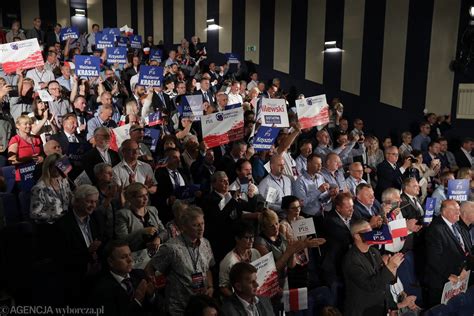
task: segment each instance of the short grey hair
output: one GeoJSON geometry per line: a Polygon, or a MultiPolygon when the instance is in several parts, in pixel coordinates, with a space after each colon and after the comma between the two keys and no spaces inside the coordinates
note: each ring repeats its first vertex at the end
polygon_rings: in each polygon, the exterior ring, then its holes
{"type": "Polygon", "coordinates": [[[216,181],[222,178],[227,177],[228,177],[226,173],[223,171],[218,171],[214,173],[211,177],[211,182],[212,184],[218,182],[216,181]]]}
{"type": "Polygon", "coordinates": [[[91,185],[87,184],[84,184],[77,187],[74,192],[74,202],[75,202],[79,200],[83,200],[87,198],[88,196],[93,195],[99,195],[99,192],[97,188],[91,185]]]}
{"type": "Polygon", "coordinates": [[[108,167],[112,168],[112,165],[108,163],[103,162],[95,165],[93,169],[94,175],[97,176],[105,171],[106,168],[108,167]]]}
{"type": "Polygon", "coordinates": [[[386,188],[388,189],[384,190],[381,196],[381,201],[384,202],[388,201],[394,194],[398,194],[399,195],[401,194],[399,189],[397,189],[392,187],[390,188],[386,188]]]}
{"type": "Polygon", "coordinates": [[[467,215],[467,213],[471,213],[474,212],[474,201],[465,201],[461,203],[460,211],[461,215],[467,215]]]}
{"type": "Polygon", "coordinates": [[[110,132],[109,128],[108,128],[104,126],[99,126],[101,127],[97,127],[94,131],[93,135],[96,136],[97,134],[97,133],[101,132],[105,132],[109,134],[110,136],[110,132]]]}
{"type": "Polygon", "coordinates": [[[183,212],[182,212],[179,218],[178,223],[180,226],[183,225],[187,225],[191,223],[192,221],[201,216],[204,216],[202,209],[196,206],[190,206],[183,212]]]}

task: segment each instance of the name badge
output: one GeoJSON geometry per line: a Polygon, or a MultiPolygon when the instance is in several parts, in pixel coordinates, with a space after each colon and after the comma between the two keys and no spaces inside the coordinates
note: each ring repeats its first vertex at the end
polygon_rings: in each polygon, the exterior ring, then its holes
{"type": "Polygon", "coordinates": [[[197,272],[199,273],[194,273],[191,275],[191,279],[192,283],[191,282],[191,287],[194,293],[202,293],[205,287],[204,286],[204,277],[202,272],[197,272]]]}

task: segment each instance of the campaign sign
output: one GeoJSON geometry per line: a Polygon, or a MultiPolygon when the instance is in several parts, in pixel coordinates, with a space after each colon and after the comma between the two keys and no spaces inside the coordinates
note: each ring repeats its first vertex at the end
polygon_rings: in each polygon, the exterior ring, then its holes
{"type": "Polygon", "coordinates": [[[24,70],[44,65],[43,55],[39,45],[38,40],[35,38],[21,41],[4,44],[0,46],[0,64],[2,64],[3,71],[8,74],[15,73],[17,69],[21,67],[24,70]]]}
{"type": "Polygon", "coordinates": [[[41,101],[46,102],[52,102],[54,101],[52,97],[49,93],[47,89],[43,89],[41,90],[37,90],[38,96],[40,97],[41,101]]]}
{"type": "Polygon", "coordinates": [[[470,190],[470,181],[467,179],[458,179],[454,180],[449,180],[448,183],[448,199],[453,199],[459,201],[467,201],[468,199],[469,194],[470,190]]]}
{"type": "Polygon", "coordinates": [[[62,172],[62,174],[66,176],[72,169],[73,168],[69,160],[65,155],[64,157],[63,157],[59,159],[55,162],[55,166],[62,172]]]}
{"type": "Polygon", "coordinates": [[[114,47],[115,37],[114,35],[110,34],[100,33],[96,33],[95,38],[96,44],[96,48],[101,49],[105,48],[114,47]]]}
{"type": "Polygon", "coordinates": [[[116,37],[116,46],[119,47],[125,47],[125,49],[128,45],[128,37],[120,36],[118,37],[116,37]]]}
{"type": "Polygon", "coordinates": [[[293,229],[294,235],[296,237],[306,236],[309,235],[316,234],[313,218],[306,218],[294,221],[291,225],[293,229]]]}
{"type": "Polygon", "coordinates": [[[257,269],[257,280],[258,286],[256,294],[262,296],[269,297],[273,297],[282,291],[279,285],[278,273],[276,269],[273,253],[269,251],[269,253],[256,260],[250,263],[257,269]]]}
{"type": "Polygon", "coordinates": [[[146,116],[145,121],[146,125],[151,126],[162,124],[162,119],[160,110],[156,112],[152,113],[147,117],[146,116]]]}
{"type": "Polygon", "coordinates": [[[131,35],[133,36],[129,36],[130,46],[133,48],[138,48],[138,49],[142,48],[142,36],[140,35],[131,35]]]}
{"type": "Polygon", "coordinates": [[[298,119],[302,129],[310,128],[316,126],[327,124],[329,121],[329,110],[325,94],[320,95],[302,99],[296,100],[295,102],[297,111],[298,119]]]}
{"type": "Polygon", "coordinates": [[[289,127],[289,123],[287,110],[286,105],[286,100],[282,99],[276,99],[262,98],[262,103],[260,109],[262,120],[262,126],[283,127],[289,127]]]}
{"type": "Polygon", "coordinates": [[[74,55],[75,60],[75,64],[76,68],[75,72],[78,77],[85,77],[89,78],[94,77],[98,77],[100,73],[100,58],[95,56],[74,55]]]}
{"type": "Polygon", "coordinates": [[[181,186],[175,189],[173,194],[177,199],[184,200],[193,200],[195,196],[195,193],[201,190],[200,185],[201,184],[193,184],[185,186],[181,186]]]}
{"type": "Polygon", "coordinates": [[[121,64],[126,64],[127,62],[127,48],[123,47],[114,47],[116,48],[111,48],[107,49],[107,62],[111,64],[116,64],[114,63],[121,64]]]}
{"type": "Polygon", "coordinates": [[[116,36],[120,36],[120,32],[119,28],[104,28],[102,31],[103,34],[106,34],[113,35],[115,39],[116,36]]]}
{"type": "Polygon", "coordinates": [[[149,58],[150,61],[157,61],[159,63],[163,62],[162,61],[162,53],[163,53],[161,49],[151,49],[150,55],[149,58]]]}
{"type": "Polygon", "coordinates": [[[233,104],[227,105],[225,106],[225,110],[228,110],[238,108],[242,106],[241,103],[235,103],[237,104],[233,104]]]}
{"type": "Polygon", "coordinates": [[[180,117],[194,117],[195,122],[200,120],[202,115],[203,115],[203,100],[201,95],[189,95],[181,98],[181,101],[178,107],[178,110],[180,117]]]}
{"type": "Polygon", "coordinates": [[[253,139],[253,146],[256,152],[262,151],[269,150],[274,143],[278,135],[280,130],[279,128],[275,128],[263,126],[261,126],[258,130],[254,138],[253,139]]]}
{"type": "Polygon", "coordinates": [[[463,280],[461,280],[454,284],[449,281],[445,283],[442,294],[441,300],[441,304],[447,304],[449,300],[450,300],[454,297],[460,294],[465,293],[468,287],[469,279],[470,275],[470,271],[468,269],[467,273],[467,277],[463,280]]]}
{"type": "Polygon", "coordinates": [[[432,221],[436,203],[436,198],[427,197],[426,199],[425,208],[425,214],[423,220],[424,225],[429,225],[431,222],[432,221]]]}
{"type": "Polygon", "coordinates": [[[30,191],[31,189],[34,185],[34,178],[33,176],[36,165],[36,164],[37,163],[33,162],[31,163],[27,163],[19,165],[18,167],[21,179],[20,185],[21,189],[21,191],[30,191]]]}
{"type": "Polygon", "coordinates": [[[160,130],[156,129],[145,128],[144,130],[144,134],[143,143],[147,145],[153,153],[156,149],[158,141],[160,138],[160,130]]]}
{"type": "Polygon", "coordinates": [[[389,228],[386,224],[383,224],[380,229],[370,231],[370,232],[363,233],[363,238],[366,244],[370,245],[379,244],[391,244],[393,241],[392,237],[390,233],[389,228]]]}
{"type": "Polygon", "coordinates": [[[82,161],[82,156],[89,150],[90,144],[88,143],[69,143],[67,148],[67,152],[66,155],[71,163],[76,164],[74,163],[78,163],[82,161]]]}
{"type": "Polygon", "coordinates": [[[233,53],[226,53],[225,55],[227,58],[229,64],[235,64],[239,63],[239,59],[237,54],[233,53]]]}
{"type": "Polygon", "coordinates": [[[153,66],[141,66],[139,71],[139,75],[138,84],[147,87],[160,87],[162,86],[163,76],[163,67],[153,66]]]}
{"type": "Polygon", "coordinates": [[[64,41],[70,38],[72,39],[76,39],[79,38],[79,32],[77,27],[64,27],[66,28],[61,28],[60,33],[60,40],[63,41],[64,41]]]}
{"type": "Polygon", "coordinates": [[[6,186],[6,191],[7,193],[11,193],[14,187],[15,183],[15,174],[16,176],[15,170],[15,166],[5,166],[1,168],[1,173],[4,178],[4,179],[6,186]]]}
{"type": "Polygon", "coordinates": [[[244,118],[243,116],[244,112],[242,107],[237,109],[229,110],[201,116],[201,122],[203,137],[203,139],[208,148],[216,147],[234,141],[242,139],[244,135],[244,118]]]}

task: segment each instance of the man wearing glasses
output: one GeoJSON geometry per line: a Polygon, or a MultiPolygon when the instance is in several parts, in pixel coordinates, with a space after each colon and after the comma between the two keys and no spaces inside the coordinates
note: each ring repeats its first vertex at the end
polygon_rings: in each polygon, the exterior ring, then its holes
{"type": "Polygon", "coordinates": [[[382,192],[386,189],[392,187],[399,189],[401,189],[402,181],[402,177],[406,170],[411,166],[412,162],[410,157],[406,157],[402,165],[398,167],[397,163],[399,154],[397,146],[393,146],[388,148],[385,152],[385,160],[377,166],[377,173],[378,181],[376,189],[376,196],[379,200],[382,192]]]}

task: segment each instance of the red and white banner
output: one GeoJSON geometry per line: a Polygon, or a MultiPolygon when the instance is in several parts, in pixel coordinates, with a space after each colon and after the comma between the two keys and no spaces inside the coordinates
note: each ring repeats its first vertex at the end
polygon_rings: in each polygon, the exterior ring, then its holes
{"type": "Polygon", "coordinates": [[[327,124],[329,121],[329,110],[325,94],[297,100],[295,102],[297,110],[298,119],[302,129],[310,128],[316,126],[327,124]]]}
{"type": "Polygon", "coordinates": [[[40,47],[36,38],[34,39],[29,39],[0,45],[0,64],[2,64],[3,69],[5,73],[14,73],[19,68],[28,69],[44,65],[44,61],[40,47]]]}
{"type": "Polygon", "coordinates": [[[238,108],[201,116],[201,122],[203,139],[208,148],[216,147],[234,141],[242,139],[244,135],[244,118],[243,114],[244,112],[242,107],[238,108]]]}
{"type": "Polygon", "coordinates": [[[447,304],[449,300],[456,296],[466,292],[468,285],[469,281],[470,271],[467,271],[467,277],[463,280],[461,280],[454,284],[449,281],[444,285],[443,291],[441,299],[441,304],[447,304]]]}
{"type": "Polygon", "coordinates": [[[296,289],[284,290],[283,295],[283,299],[285,312],[297,311],[304,310],[308,309],[308,297],[307,288],[300,288],[296,289]]]}
{"type": "Polygon", "coordinates": [[[126,140],[130,138],[130,130],[131,124],[127,124],[110,130],[111,134],[110,149],[117,151],[119,150],[122,143],[126,140]]]}
{"type": "Polygon", "coordinates": [[[399,219],[391,221],[388,224],[392,238],[395,238],[404,237],[408,235],[408,231],[406,221],[406,219],[402,218],[403,219],[399,219]]]}
{"type": "Polygon", "coordinates": [[[272,297],[282,292],[279,283],[278,274],[273,255],[271,252],[266,255],[250,263],[257,269],[257,280],[258,286],[257,291],[257,295],[262,296],[268,297],[272,297]]]}

